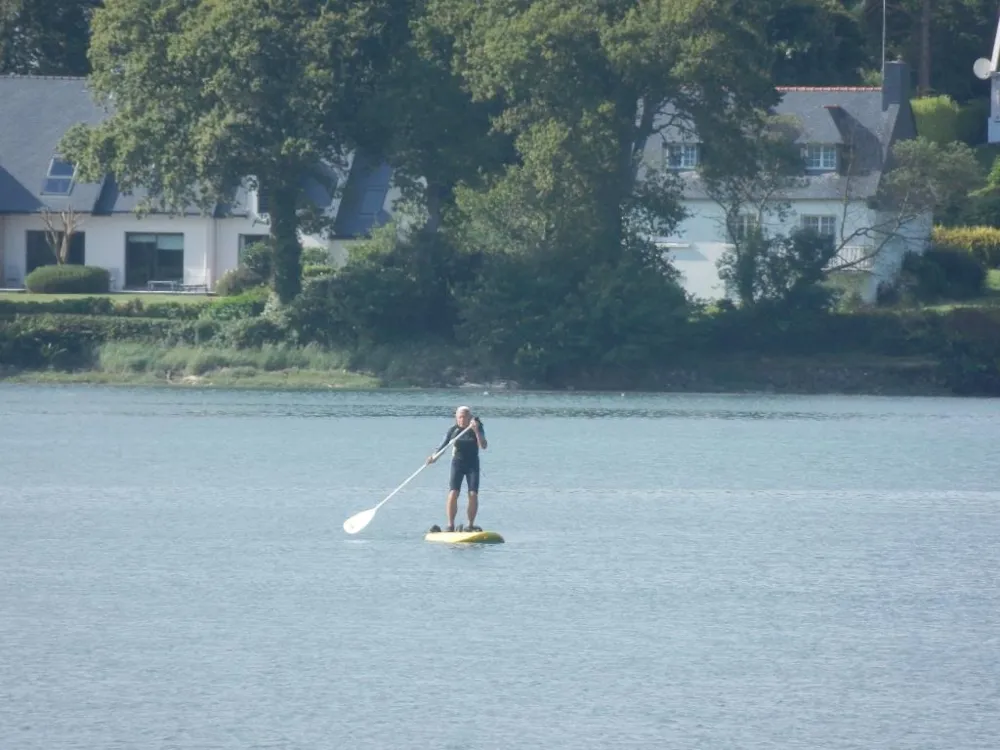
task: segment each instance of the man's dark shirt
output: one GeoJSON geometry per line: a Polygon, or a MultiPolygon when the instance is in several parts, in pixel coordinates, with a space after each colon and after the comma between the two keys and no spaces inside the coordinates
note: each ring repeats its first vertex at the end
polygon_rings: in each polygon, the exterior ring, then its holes
{"type": "MultiPolygon", "coordinates": [[[[475,465],[479,459],[479,448],[476,436],[472,429],[470,429],[455,441],[453,462],[469,465],[475,465]]],[[[438,450],[439,451],[464,429],[456,424],[451,427],[446,434],[445,438],[438,450]]],[[[477,419],[477,427],[485,440],[485,431],[481,422],[477,419]]]]}

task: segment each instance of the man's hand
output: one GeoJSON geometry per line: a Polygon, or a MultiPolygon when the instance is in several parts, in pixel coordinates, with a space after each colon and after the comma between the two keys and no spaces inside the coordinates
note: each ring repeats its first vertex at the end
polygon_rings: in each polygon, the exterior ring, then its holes
{"type": "Polygon", "coordinates": [[[435,463],[437,459],[433,454],[427,458],[426,463],[428,465],[435,463]]]}

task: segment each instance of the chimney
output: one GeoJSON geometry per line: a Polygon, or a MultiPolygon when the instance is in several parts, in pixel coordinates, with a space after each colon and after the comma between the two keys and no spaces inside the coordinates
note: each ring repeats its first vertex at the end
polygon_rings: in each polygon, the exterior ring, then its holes
{"type": "Polygon", "coordinates": [[[883,72],[882,89],[882,110],[885,111],[890,105],[901,105],[910,98],[910,68],[903,60],[886,61],[883,72]]]}

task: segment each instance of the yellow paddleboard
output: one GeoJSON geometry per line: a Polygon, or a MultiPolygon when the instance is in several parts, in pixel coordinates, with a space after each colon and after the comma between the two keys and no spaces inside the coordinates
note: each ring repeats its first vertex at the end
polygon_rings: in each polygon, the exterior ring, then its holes
{"type": "Polygon", "coordinates": [[[491,531],[456,531],[454,532],[428,532],[425,536],[425,541],[441,543],[462,544],[493,544],[504,543],[504,539],[499,533],[491,531]]]}

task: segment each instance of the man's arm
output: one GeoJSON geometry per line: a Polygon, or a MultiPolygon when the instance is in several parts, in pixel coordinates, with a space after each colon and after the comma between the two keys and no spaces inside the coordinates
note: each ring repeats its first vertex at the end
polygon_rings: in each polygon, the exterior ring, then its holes
{"type": "Polygon", "coordinates": [[[474,418],[472,422],[473,431],[476,436],[479,448],[483,450],[487,449],[487,445],[488,445],[485,434],[485,430],[478,418],[474,418]]]}
{"type": "Polygon", "coordinates": [[[427,460],[427,463],[431,463],[436,459],[434,458],[451,440],[454,437],[454,433],[458,426],[453,426],[448,430],[442,443],[432,454],[427,460]]]}

